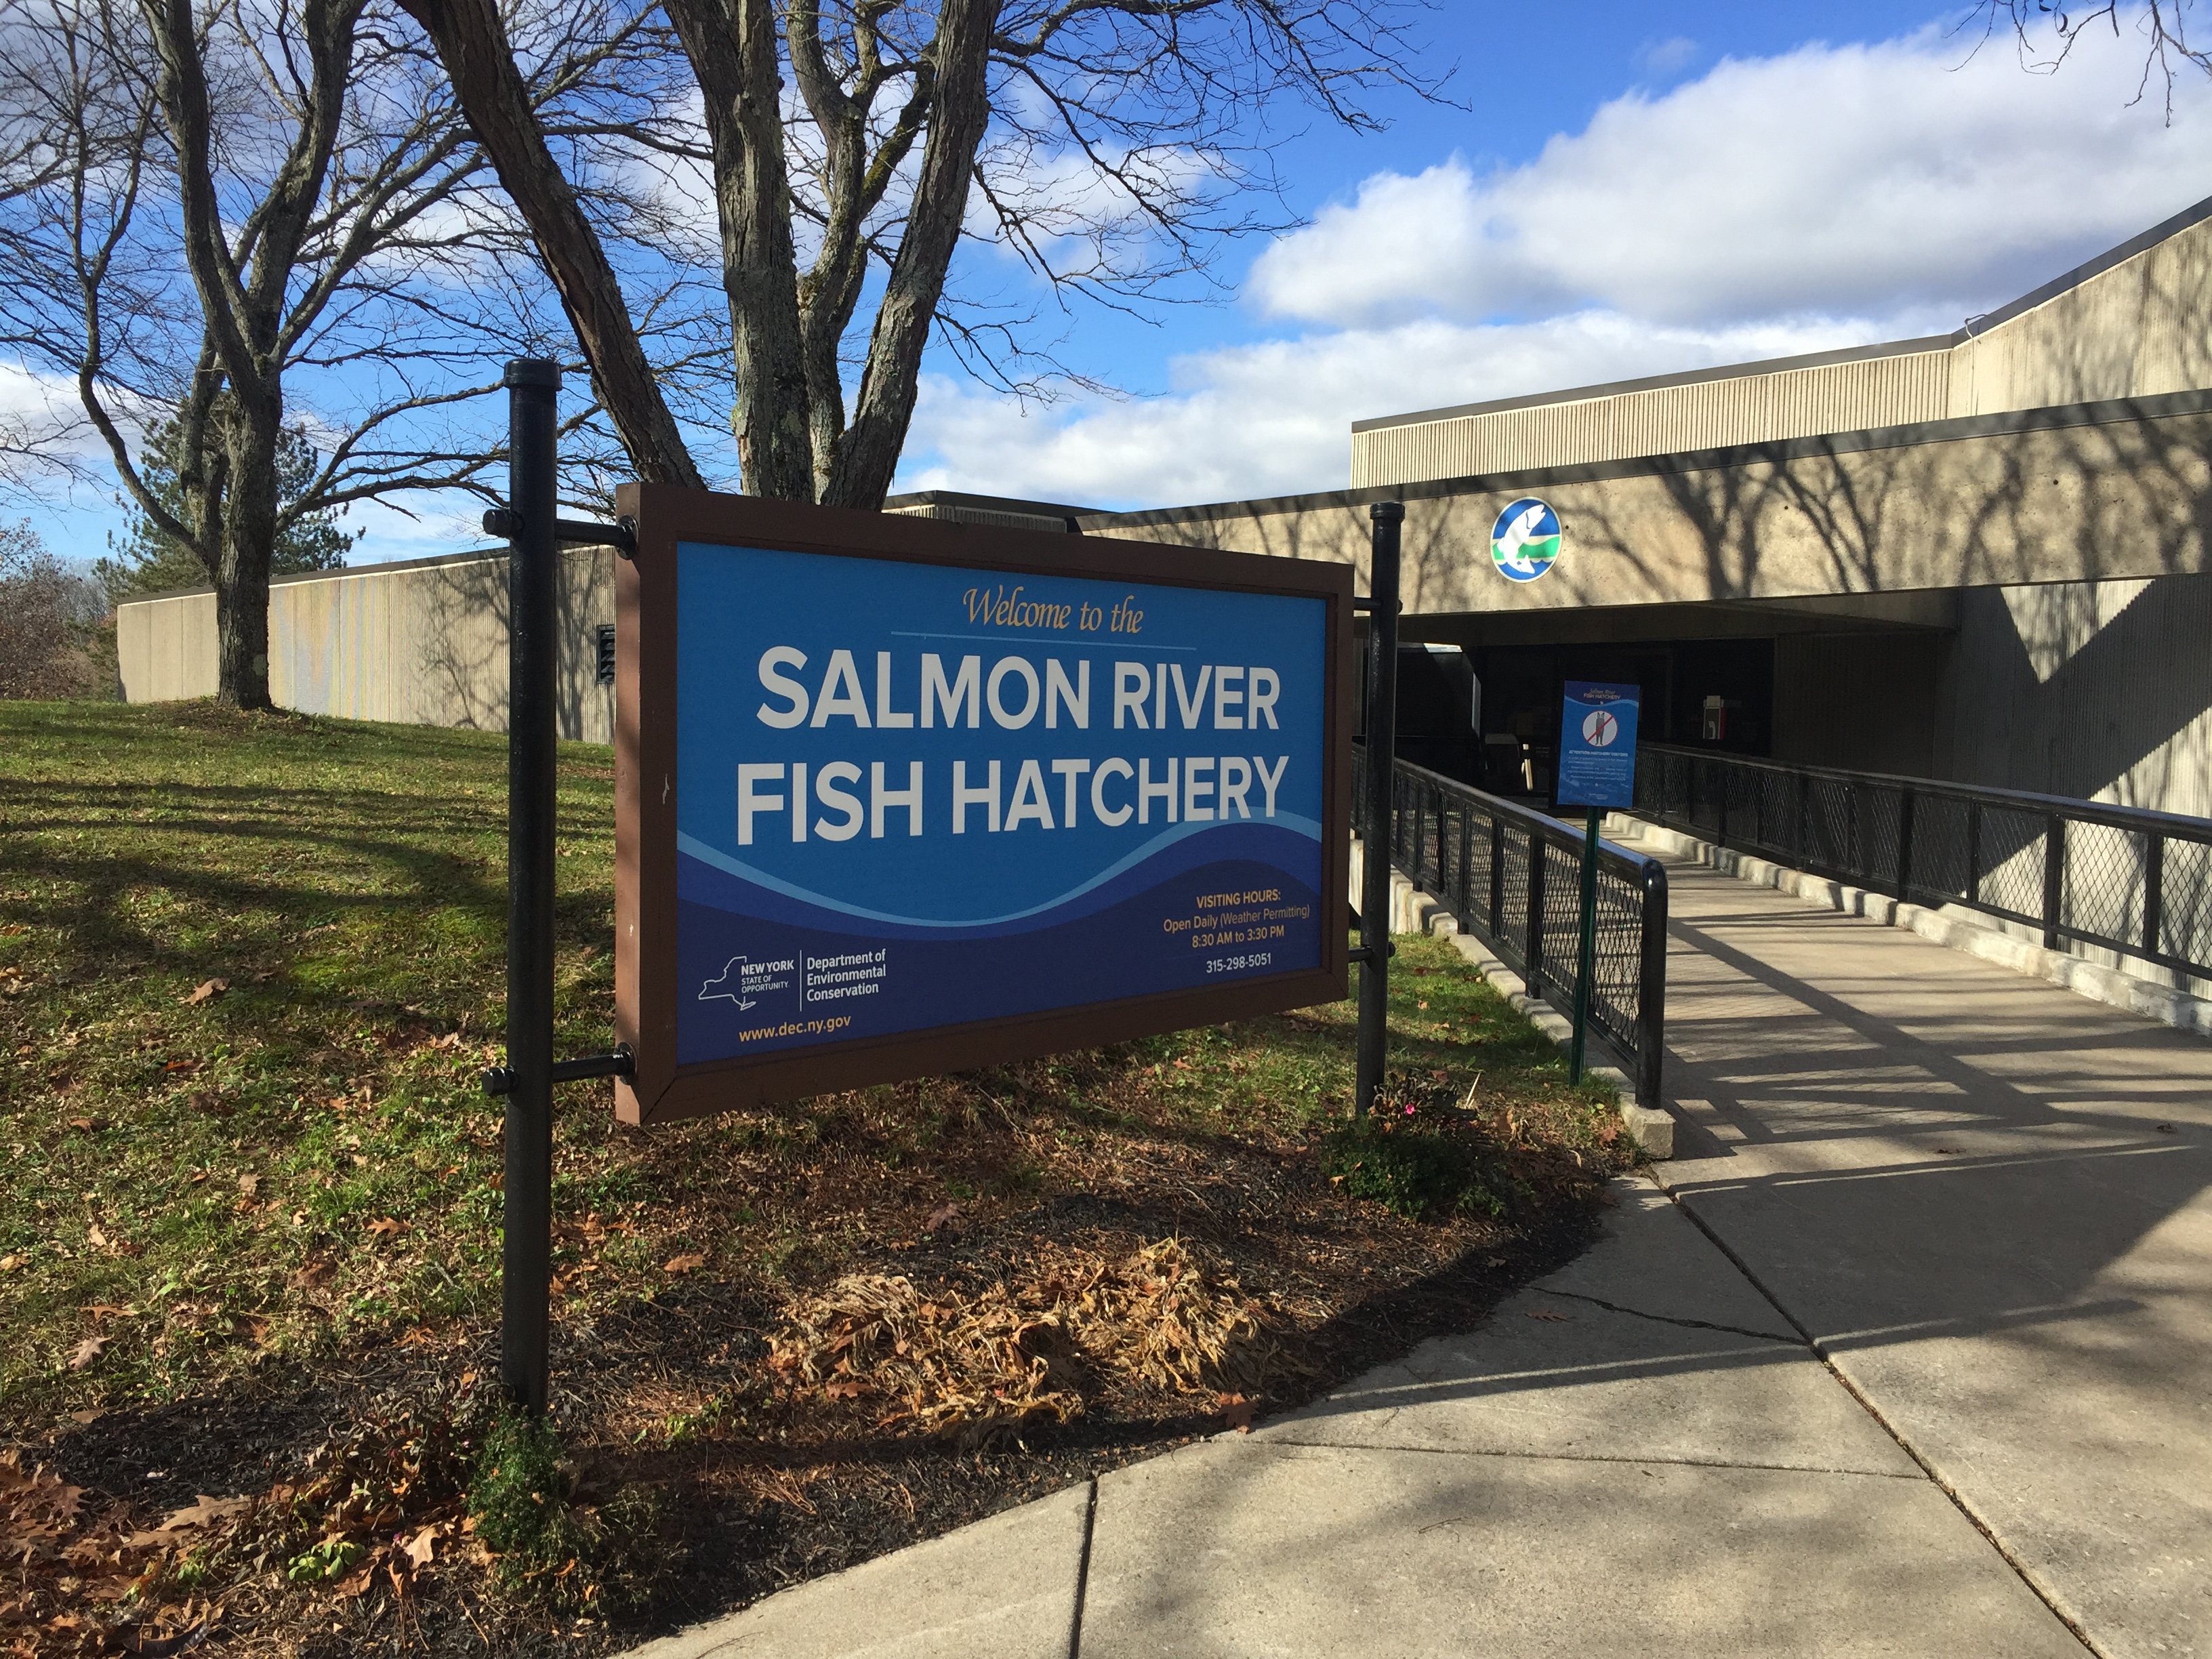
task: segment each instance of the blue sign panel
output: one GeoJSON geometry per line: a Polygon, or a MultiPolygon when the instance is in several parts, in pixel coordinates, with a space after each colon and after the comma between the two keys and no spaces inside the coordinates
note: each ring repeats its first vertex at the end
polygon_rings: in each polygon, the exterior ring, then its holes
{"type": "Polygon", "coordinates": [[[675,548],[675,1062],[686,1066],[1320,969],[1323,960],[1325,727],[1328,611],[1324,598],[1126,582],[682,541],[675,548]]]}
{"type": "Polygon", "coordinates": [[[1566,683],[1558,769],[1558,804],[1625,810],[1632,808],[1639,686],[1570,681],[1566,683]]]}

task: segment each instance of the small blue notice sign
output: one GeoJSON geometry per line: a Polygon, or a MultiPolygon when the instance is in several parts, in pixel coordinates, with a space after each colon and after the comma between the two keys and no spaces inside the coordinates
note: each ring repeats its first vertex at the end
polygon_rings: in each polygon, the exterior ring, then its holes
{"type": "Polygon", "coordinates": [[[1632,809],[1640,686],[1571,681],[1566,682],[1558,773],[1558,804],[1620,810],[1632,809]]]}

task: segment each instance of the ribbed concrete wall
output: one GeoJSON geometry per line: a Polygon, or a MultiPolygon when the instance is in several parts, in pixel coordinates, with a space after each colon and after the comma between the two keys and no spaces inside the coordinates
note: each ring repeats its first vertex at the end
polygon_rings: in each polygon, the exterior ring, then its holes
{"type": "Polygon", "coordinates": [[[1943,418],[2160,395],[2212,386],[2212,336],[2203,322],[2212,282],[2212,220],[2184,230],[2040,304],[1954,346],[1355,431],[1350,484],[1355,489],[1601,462],[1731,445],[1909,424],[1943,418]]]}
{"type": "MultiPolygon", "coordinates": [[[[274,583],[270,597],[270,691],[280,707],[337,717],[504,731],[507,671],[505,559],[492,556],[364,568],[274,583]]],[[[215,601],[212,593],[196,592],[125,603],[118,611],[118,654],[126,699],[136,703],[211,695],[216,690],[215,601]]],[[[561,735],[568,739],[612,741],[613,689],[596,684],[596,628],[613,622],[612,551],[576,548],[564,553],[560,601],[563,627],[558,672],[561,735]]]]}
{"type": "Polygon", "coordinates": [[[1951,721],[1942,759],[1947,776],[2212,817],[2212,576],[2193,575],[2146,581],[2058,584],[1972,591],[1962,596],[1960,630],[1947,678],[1951,721]]]}
{"type": "Polygon", "coordinates": [[[1950,412],[1950,352],[1935,350],[1387,428],[1354,434],[1352,475],[1353,488],[1569,465],[1940,419],[1950,412]]]}
{"type": "Polygon", "coordinates": [[[2185,230],[1954,349],[1950,373],[1951,414],[1979,414],[2115,398],[2149,397],[2212,386],[2212,337],[2205,325],[2206,301],[2212,294],[2212,221],[2185,230]]]}
{"type": "Polygon", "coordinates": [[[1930,632],[1784,635],[1775,641],[1771,757],[1780,761],[1906,775],[1934,775],[1937,756],[1942,687],[1952,643],[1948,635],[1930,632]]]}
{"type": "MultiPolygon", "coordinates": [[[[1590,475],[1486,477],[1466,490],[1406,491],[1404,594],[1409,610],[1426,613],[1513,611],[1792,598],[2159,576],[2212,571],[2212,410],[2190,407],[2146,416],[2123,404],[2073,425],[1990,417],[2000,428],[1940,425],[1881,447],[1807,439],[1779,459],[1694,458],[1590,475]],[[1487,550],[1490,528],[1506,503],[1534,489],[1553,504],[1566,529],[1565,551],[1542,581],[1512,584],[1498,574],[1487,550]]],[[[1370,537],[1365,495],[1340,494],[1085,519],[1085,532],[1363,564],[1370,537]]]]}
{"type": "Polygon", "coordinates": [[[189,592],[123,604],[117,610],[117,632],[119,673],[126,701],[136,703],[212,696],[217,690],[216,599],[210,591],[189,592]]]}

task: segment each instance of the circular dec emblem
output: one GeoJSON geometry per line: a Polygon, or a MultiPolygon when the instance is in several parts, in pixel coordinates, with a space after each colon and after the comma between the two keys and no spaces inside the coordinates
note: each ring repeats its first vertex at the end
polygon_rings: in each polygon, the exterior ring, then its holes
{"type": "Polygon", "coordinates": [[[1592,748],[1604,748],[1613,743],[1620,734],[1620,726],[1618,717],[1604,709],[1597,709],[1589,714],[1583,722],[1582,730],[1584,739],[1592,748]]]}
{"type": "Polygon", "coordinates": [[[1562,549],[1562,530],[1557,515],[1548,504],[1538,498],[1523,498],[1511,502],[1499,514],[1492,531],[1491,549],[1494,562],[1501,574],[1517,582],[1534,581],[1550,569],[1562,549]]]}

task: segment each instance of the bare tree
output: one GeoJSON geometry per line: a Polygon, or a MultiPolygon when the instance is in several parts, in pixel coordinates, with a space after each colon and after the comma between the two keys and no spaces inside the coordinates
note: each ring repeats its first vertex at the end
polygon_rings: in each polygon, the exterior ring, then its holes
{"type": "MultiPolygon", "coordinates": [[[[273,550],[301,523],[362,501],[471,483],[495,455],[466,424],[463,405],[495,388],[500,358],[542,348],[547,336],[524,230],[497,192],[441,66],[378,0],[0,0],[9,47],[0,83],[0,166],[14,165],[0,196],[0,245],[23,280],[0,295],[0,339],[46,375],[67,379],[134,507],[160,537],[191,551],[217,589],[219,696],[243,707],[268,706],[268,585],[273,550]],[[321,459],[304,488],[278,488],[283,446],[304,430],[321,459]],[[161,433],[170,478],[154,477],[135,451],[161,433]],[[44,136],[9,148],[13,130],[44,136]]],[[[518,15],[540,127],[564,143],[623,128],[661,100],[650,68],[667,49],[595,9],[550,5],[518,15]]]]}
{"type": "MultiPolygon", "coordinates": [[[[938,337],[985,380],[1032,394],[1056,371],[1018,315],[989,313],[950,285],[962,240],[996,241],[1018,256],[1061,306],[1079,295],[1130,308],[1158,300],[1176,278],[1201,277],[1220,237],[1285,222],[1263,139],[1269,112],[1289,105],[1355,128],[1376,125],[1364,100],[1385,86],[1434,97],[1443,77],[1422,70],[1398,0],[663,0],[699,90],[730,325],[731,419],[744,488],[755,494],[866,507],[881,504],[913,416],[924,349],[938,337]]],[[[429,33],[508,192],[526,220],[633,465],[646,479],[693,483],[702,474],[649,372],[614,269],[534,119],[493,0],[399,0],[429,33]]]]}
{"type": "Polygon", "coordinates": [[[28,523],[0,526],[0,698],[58,698],[86,695],[98,690],[99,672],[86,643],[107,607],[98,586],[55,556],[28,523]]]}
{"type": "Polygon", "coordinates": [[[2186,28],[2195,0],[2110,0],[2062,8],[2044,0],[1979,0],[1959,27],[1967,30],[1978,24],[1985,40],[2001,33],[2011,34],[2023,67],[2036,73],[2055,73],[2064,64],[2086,32],[2107,27],[2117,39],[2122,33],[2124,15],[2143,42],[2145,58],[2136,100],[2157,89],[2167,123],[2172,121],[2172,96],[2177,76],[2191,69],[2212,76],[2212,47],[2191,43],[2186,28]],[[2048,28],[2047,40],[2037,40],[2038,30],[2048,28]]]}

